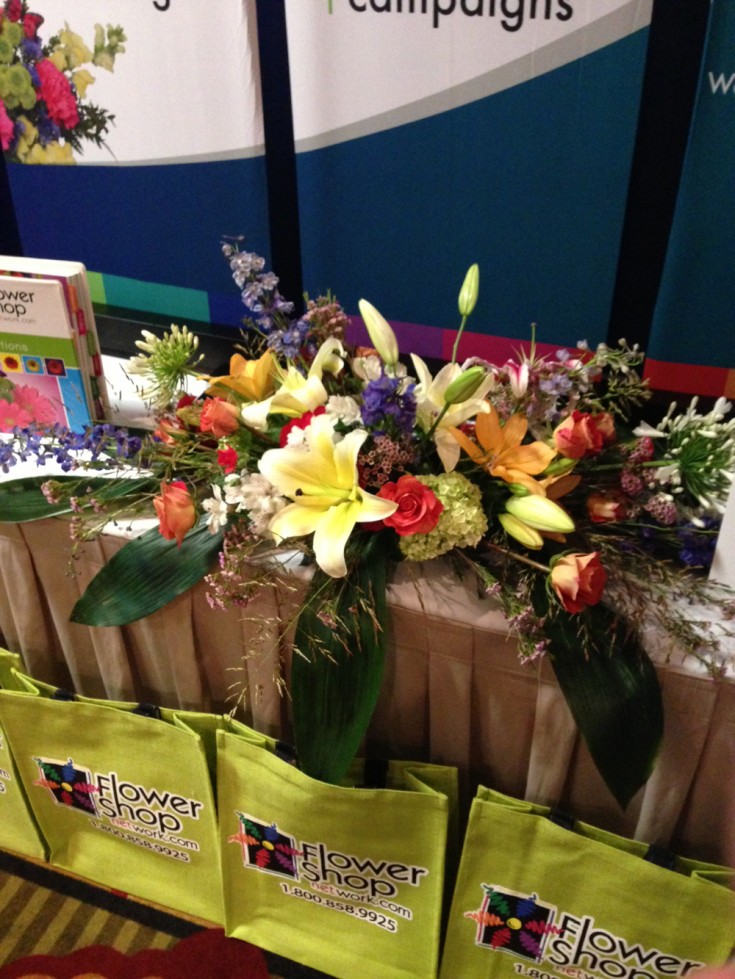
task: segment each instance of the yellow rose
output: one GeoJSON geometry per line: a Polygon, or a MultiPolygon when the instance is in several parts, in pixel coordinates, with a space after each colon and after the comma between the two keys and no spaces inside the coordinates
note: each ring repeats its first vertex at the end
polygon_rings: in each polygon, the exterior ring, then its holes
{"type": "Polygon", "coordinates": [[[72,73],[72,82],[74,85],[80,98],[85,98],[88,86],[95,82],[94,76],[86,69],[80,69],[72,73]]]}

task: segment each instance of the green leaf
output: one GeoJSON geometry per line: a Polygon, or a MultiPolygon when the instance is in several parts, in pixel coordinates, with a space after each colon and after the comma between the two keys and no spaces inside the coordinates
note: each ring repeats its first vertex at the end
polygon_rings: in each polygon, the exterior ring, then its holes
{"type": "Polygon", "coordinates": [[[550,640],[551,661],[562,691],[599,772],[621,808],[625,809],[632,798],[651,775],[663,736],[663,705],[660,687],[654,666],[638,640],[615,614],[603,605],[599,604],[588,608],[578,615],[557,614],[547,619],[545,631],[550,640]]]}
{"type": "Polygon", "coordinates": [[[94,477],[86,479],[77,475],[72,476],[64,475],[35,476],[0,483],[0,522],[22,523],[71,512],[72,508],[67,500],[54,504],[49,503],[40,488],[43,484],[51,481],[63,484],[79,484],[81,496],[89,487],[94,496],[103,503],[127,496],[131,496],[157,488],[158,483],[150,478],[115,480],[102,477],[94,477]]]}
{"type": "Polygon", "coordinates": [[[223,532],[212,534],[206,524],[207,517],[203,516],[195,527],[185,537],[180,548],[175,541],[169,541],[162,537],[158,528],[153,528],[139,537],[130,541],[98,572],[72,610],[71,621],[92,626],[120,626],[138,620],[164,606],[203,578],[210,570],[222,545],[223,532]]]}
{"type": "Polygon", "coordinates": [[[373,534],[364,547],[364,537],[354,549],[361,548],[359,559],[346,578],[335,580],[317,569],[296,627],[296,647],[300,651],[293,654],[291,685],[293,723],[297,754],[303,771],[312,777],[336,784],[341,780],[358,750],[373,713],[382,683],[386,643],[387,607],[386,597],[387,555],[379,534],[373,534]]]}

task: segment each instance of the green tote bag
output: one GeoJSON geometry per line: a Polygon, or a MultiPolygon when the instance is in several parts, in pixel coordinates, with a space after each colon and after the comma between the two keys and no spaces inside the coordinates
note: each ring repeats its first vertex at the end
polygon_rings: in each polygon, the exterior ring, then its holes
{"type": "Polygon", "coordinates": [[[642,844],[565,818],[545,807],[519,801],[480,786],[473,802],[450,914],[441,970],[441,979],[667,979],[694,975],[706,965],[724,964],[735,942],[735,893],[727,887],[734,875],[729,869],[673,857],[642,844]]]}
{"type": "MultiPolygon", "coordinates": [[[[3,729],[0,723],[0,849],[8,850],[20,855],[41,860],[46,859],[46,849],[30,807],[3,729]]],[[[0,648],[0,688],[7,688],[16,685],[15,670],[20,669],[22,664],[18,655],[0,648]]]]}
{"type": "Polygon", "coordinates": [[[215,730],[220,720],[211,715],[79,699],[53,699],[53,688],[19,676],[25,691],[0,690],[0,718],[9,739],[19,774],[48,849],[50,863],[87,879],[216,924],[223,923],[222,892],[217,821],[211,772],[215,759],[215,730]]]}
{"type": "Polygon", "coordinates": [[[385,782],[386,788],[336,786],[311,779],[278,754],[259,747],[248,730],[231,721],[230,730],[218,732],[218,793],[227,933],[337,977],[383,979],[431,979],[437,974],[446,853],[450,821],[456,813],[457,769],[418,763],[354,764],[350,777],[385,782]]]}

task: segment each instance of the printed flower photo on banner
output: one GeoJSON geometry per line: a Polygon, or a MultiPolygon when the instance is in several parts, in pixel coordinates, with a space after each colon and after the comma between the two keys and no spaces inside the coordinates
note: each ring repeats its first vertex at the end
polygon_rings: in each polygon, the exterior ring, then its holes
{"type": "Polygon", "coordinates": [[[35,164],[73,164],[85,140],[101,146],[114,120],[113,115],[89,100],[87,90],[96,80],[87,65],[113,72],[115,56],[124,53],[126,37],[122,27],[95,25],[95,34],[91,48],[66,23],[45,42],[38,31],[46,21],[43,15],[30,11],[26,0],[5,0],[0,12],[0,147],[11,162],[35,164]]]}

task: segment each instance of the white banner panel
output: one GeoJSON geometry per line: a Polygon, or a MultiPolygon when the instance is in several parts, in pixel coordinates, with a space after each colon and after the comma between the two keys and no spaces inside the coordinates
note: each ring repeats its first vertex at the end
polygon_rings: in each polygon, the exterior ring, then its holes
{"type": "Polygon", "coordinates": [[[122,26],[126,37],[125,52],[116,57],[112,73],[94,65],[87,66],[95,80],[87,91],[88,98],[116,116],[105,148],[87,144],[77,162],[88,164],[177,162],[251,156],[264,152],[254,7],[248,0],[207,0],[206,5],[187,0],[76,0],[52,0],[42,12],[46,20],[38,31],[45,41],[67,25],[93,50],[96,24],[122,26]]]}

